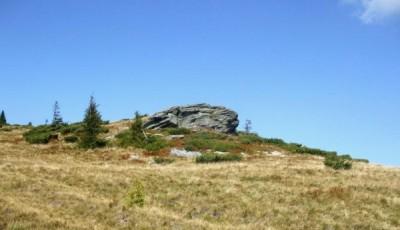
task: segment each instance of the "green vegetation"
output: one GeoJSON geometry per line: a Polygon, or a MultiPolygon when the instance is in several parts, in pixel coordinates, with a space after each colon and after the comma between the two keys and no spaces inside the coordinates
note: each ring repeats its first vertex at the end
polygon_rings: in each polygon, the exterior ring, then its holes
{"type": "Polygon", "coordinates": [[[133,141],[132,143],[131,132],[129,130],[118,133],[116,136],[115,135],[117,145],[125,148],[130,146],[134,146],[133,141]]]}
{"type": "Polygon", "coordinates": [[[325,159],[324,164],[328,167],[330,167],[336,170],[343,169],[348,170],[352,168],[352,164],[351,159],[352,158],[347,155],[339,156],[333,155],[329,155],[325,157],[325,159]]]}
{"type": "Polygon", "coordinates": [[[23,134],[24,138],[28,143],[33,144],[47,144],[52,139],[57,139],[58,137],[57,133],[59,128],[57,127],[46,125],[40,125],[42,126],[35,127],[23,134]]]}
{"type": "Polygon", "coordinates": [[[189,151],[203,151],[208,150],[224,152],[228,152],[232,151],[237,152],[237,150],[240,150],[240,145],[232,140],[226,135],[217,133],[209,132],[198,132],[200,133],[195,133],[185,139],[185,149],[189,151]]]}
{"type": "Polygon", "coordinates": [[[301,144],[295,143],[287,143],[283,140],[274,138],[270,139],[266,138],[265,140],[264,138],[264,143],[265,143],[278,146],[292,153],[303,154],[308,154],[322,156],[334,155],[335,157],[337,154],[337,152],[331,151],[327,151],[319,149],[314,148],[310,148],[301,144]]]}
{"type": "Polygon", "coordinates": [[[143,126],[142,118],[138,112],[135,113],[135,118],[130,127],[130,129],[124,132],[120,133],[116,136],[118,145],[122,147],[126,147],[133,146],[138,148],[142,148],[145,146],[146,138],[147,138],[144,131],[143,126]]]}
{"type": "Polygon", "coordinates": [[[176,160],[172,158],[162,157],[155,157],[154,160],[155,163],[158,164],[170,164],[174,162],[176,160]]]}
{"type": "Polygon", "coordinates": [[[143,146],[141,147],[144,149],[149,152],[157,152],[167,147],[168,147],[168,145],[167,141],[160,137],[156,136],[149,136],[145,141],[143,146]]]}
{"type": "Polygon", "coordinates": [[[60,130],[61,134],[65,135],[73,133],[76,134],[82,134],[83,132],[83,124],[81,123],[74,123],[72,124],[66,125],[62,127],[61,128],[60,130]]]}
{"type": "Polygon", "coordinates": [[[3,125],[7,125],[7,121],[4,110],[3,109],[0,115],[0,127],[5,126],[3,125]]]}
{"type": "Polygon", "coordinates": [[[98,138],[98,136],[102,131],[102,126],[101,128],[102,122],[101,115],[98,110],[97,108],[98,106],[95,101],[93,95],[90,99],[89,105],[86,111],[84,120],[83,121],[83,132],[81,138],[80,146],[83,148],[90,149],[101,147],[105,147],[106,143],[105,141],[98,138]]]}
{"type": "Polygon", "coordinates": [[[135,119],[130,128],[130,136],[132,144],[137,147],[140,147],[145,145],[146,138],[147,138],[143,128],[143,123],[142,118],[139,113],[140,112],[136,112],[135,115],[135,119]]]}
{"type": "Polygon", "coordinates": [[[163,131],[164,132],[170,135],[187,135],[192,133],[193,132],[189,129],[183,128],[167,128],[163,129],[163,131]]]}
{"type": "Polygon", "coordinates": [[[144,128],[143,130],[143,125],[142,118],[138,112],[136,112],[134,121],[131,125],[130,129],[117,135],[116,134],[117,141],[117,145],[123,147],[127,147],[131,146],[144,149],[149,152],[155,152],[159,151],[164,148],[168,147],[168,143],[160,137],[152,135],[150,136],[146,135],[144,128]]]}
{"type": "Polygon", "coordinates": [[[135,206],[140,207],[144,207],[145,201],[145,192],[143,184],[139,181],[135,181],[133,185],[130,189],[125,199],[125,205],[128,207],[133,207],[135,206]]]}
{"type": "Polygon", "coordinates": [[[67,136],[64,138],[65,142],[70,143],[75,143],[79,141],[79,138],[77,136],[71,135],[73,136],[67,136]]]}
{"type": "Polygon", "coordinates": [[[259,144],[263,143],[265,139],[261,137],[254,133],[239,133],[238,135],[239,141],[240,143],[245,144],[259,144]]]}
{"type": "Polygon", "coordinates": [[[132,137],[132,133],[131,130],[127,130],[127,131],[120,133],[116,136],[117,141],[117,145],[124,148],[132,146],[138,148],[144,149],[147,151],[152,152],[156,152],[164,148],[168,147],[168,142],[160,137],[152,135],[147,137],[147,138],[142,141],[141,139],[136,139],[132,137]]]}
{"type": "Polygon", "coordinates": [[[229,153],[227,154],[209,153],[205,153],[196,158],[196,163],[212,163],[230,161],[240,161],[242,160],[242,156],[238,154],[229,153]]]}

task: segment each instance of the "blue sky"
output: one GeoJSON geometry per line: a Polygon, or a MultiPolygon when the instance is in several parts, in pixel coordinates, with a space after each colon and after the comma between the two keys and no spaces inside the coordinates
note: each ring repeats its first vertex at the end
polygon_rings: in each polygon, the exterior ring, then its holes
{"type": "Polygon", "coordinates": [[[58,99],[64,119],[71,122],[81,120],[91,94],[97,99],[104,119],[113,120],[132,117],[134,112],[151,113],[176,105],[204,102],[230,107],[239,113],[241,120],[252,119],[255,131],[267,137],[277,137],[311,146],[337,151],[388,165],[400,165],[400,7],[399,0],[333,0],[329,1],[311,0],[251,0],[247,1],[227,0],[150,0],[134,1],[74,0],[44,1],[0,0],[0,109],[4,109],[10,123],[42,123],[51,117],[53,102],[58,99]]]}

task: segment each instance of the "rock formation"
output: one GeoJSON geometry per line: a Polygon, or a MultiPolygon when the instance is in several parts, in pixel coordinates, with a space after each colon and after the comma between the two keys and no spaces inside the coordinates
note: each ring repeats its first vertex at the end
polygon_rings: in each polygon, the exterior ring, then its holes
{"type": "Polygon", "coordinates": [[[198,104],[194,105],[173,107],[165,111],[157,113],[150,117],[148,121],[144,125],[145,128],[150,129],[175,128],[185,128],[195,130],[199,130],[203,129],[207,130],[211,130],[223,133],[234,133],[239,124],[238,115],[237,113],[224,107],[217,106],[213,106],[206,104],[198,104]]]}

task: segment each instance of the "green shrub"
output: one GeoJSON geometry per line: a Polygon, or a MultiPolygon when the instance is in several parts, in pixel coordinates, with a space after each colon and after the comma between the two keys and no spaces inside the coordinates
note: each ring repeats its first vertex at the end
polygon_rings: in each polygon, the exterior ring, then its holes
{"type": "Polygon", "coordinates": [[[124,147],[133,146],[132,138],[131,137],[129,130],[126,130],[116,135],[115,137],[117,141],[117,145],[121,147],[124,147]]]}
{"type": "Polygon", "coordinates": [[[329,155],[325,157],[325,159],[324,164],[328,167],[330,167],[336,170],[343,169],[348,170],[352,168],[352,163],[350,159],[349,160],[347,156],[339,156],[333,155],[329,155]]]}
{"type": "Polygon", "coordinates": [[[82,123],[75,123],[73,124],[67,125],[61,128],[60,130],[61,134],[65,135],[73,133],[75,134],[79,134],[78,133],[83,131],[83,128],[82,123]]]}
{"type": "Polygon", "coordinates": [[[228,161],[240,161],[242,160],[242,156],[237,154],[231,154],[233,153],[225,154],[209,153],[205,153],[200,156],[196,157],[196,163],[212,163],[228,161]]]}
{"type": "Polygon", "coordinates": [[[163,131],[170,135],[184,135],[191,134],[191,130],[184,128],[165,128],[163,131]]]}
{"type": "Polygon", "coordinates": [[[130,129],[116,135],[117,140],[117,144],[122,147],[134,146],[135,147],[140,148],[144,148],[146,144],[146,136],[144,131],[143,126],[142,118],[138,112],[135,113],[135,118],[130,127],[130,129]]]}
{"type": "Polygon", "coordinates": [[[295,143],[287,143],[281,139],[273,138],[266,138],[268,139],[264,139],[264,143],[278,146],[292,153],[303,154],[307,154],[316,155],[320,156],[337,155],[337,152],[331,151],[327,151],[315,148],[310,148],[301,144],[295,143]]]}
{"type": "Polygon", "coordinates": [[[24,138],[28,143],[33,144],[46,144],[56,135],[57,129],[54,127],[46,125],[41,125],[43,126],[40,126],[33,128],[27,132],[23,134],[24,138]]]}
{"type": "Polygon", "coordinates": [[[76,136],[67,136],[64,138],[65,142],[70,143],[75,143],[79,141],[79,138],[76,136]]]}
{"type": "Polygon", "coordinates": [[[256,134],[249,133],[251,134],[244,133],[240,133],[238,137],[240,142],[240,143],[245,144],[262,143],[264,142],[264,138],[261,137],[256,134]]]}
{"type": "Polygon", "coordinates": [[[144,146],[142,147],[146,150],[150,152],[156,152],[162,149],[167,147],[168,145],[168,144],[165,140],[160,137],[156,136],[149,136],[144,142],[144,146]]]}
{"type": "Polygon", "coordinates": [[[154,160],[155,163],[158,164],[169,164],[174,162],[175,160],[171,158],[161,157],[155,157],[154,160]]]}
{"type": "Polygon", "coordinates": [[[287,145],[287,144],[284,140],[276,138],[268,138],[264,139],[264,142],[268,144],[270,144],[282,146],[287,145]]]}
{"type": "Polygon", "coordinates": [[[128,192],[127,196],[125,198],[125,205],[128,207],[138,206],[139,207],[143,207],[145,203],[145,192],[144,187],[142,183],[138,181],[135,181],[133,185],[128,192]]]}
{"type": "Polygon", "coordinates": [[[147,151],[151,152],[155,152],[167,147],[168,147],[168,145],[167,141],[160,137],[156,136],[150,136],[146,139],[142,140],[140,139],[136,139],[132,137],[132,132],[129,130],[127,130],[116,135],[117,141],[117,145],[123,147],[127,148],[125,147],[133,146],[137,148],[141,148],[146,150],[147,151]]]}
{"type": "Polygon", "coordinates": [[[197,133],[190,136],[185,139],[185,149],[189,151],[196,151],[207,150],[209,149],[215,151],[228,152],[240,148],[240,145],[228,139],[228,136],[222,134],[214,133],[200,132],[202,133],[197,133]]]}
{"type": "Polygon", "coordinates": [[[25,136],[25,139],[28,143],[33,144],[45,144],[49,143],[51,135],[53,134],[49,133],[36,133],[34,134],[30,134],[25,136]]]}

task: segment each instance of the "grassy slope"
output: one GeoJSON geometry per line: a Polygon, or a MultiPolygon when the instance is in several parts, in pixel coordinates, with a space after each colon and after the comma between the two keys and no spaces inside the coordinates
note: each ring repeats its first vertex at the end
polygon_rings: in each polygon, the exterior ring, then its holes
{"type": "Polygon", "coordinates": [[[394,229],[400,229],[400,170],[359,163],[354,163],[351,171],[335,171],[324,166],[320,158],[302,155],[291,155],[284,157],[265,156],[246,160],[239,163],[226,163],[198,165],[189,160],[178,160],[172,164],[163,166],[148,163],[146,158],[143,163],[126,160],[126,154],[131,154],[133,150],[117,149],[107,149],[85,152],[76,149],[71,146],[54,143],[46,146],[27,145],[22,139],[22,130],[15,130],[11,132],[0,132],[0,229],[211,229],[394,229]],[[144,207],[125,208],[123,200],[134,181],[139,181],[144,185],[146,195],[144,207]]]}

